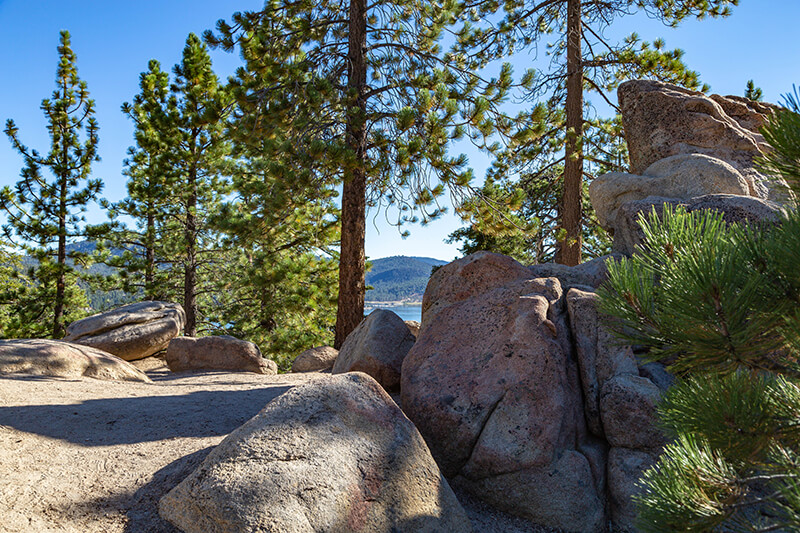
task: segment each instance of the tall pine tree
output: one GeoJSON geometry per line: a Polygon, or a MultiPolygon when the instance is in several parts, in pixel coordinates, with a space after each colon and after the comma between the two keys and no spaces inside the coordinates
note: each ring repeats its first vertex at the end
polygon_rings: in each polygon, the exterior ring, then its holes
{"type": "Polygon", "coordinates": [[[237,42],[248,64],[238,75],[242,87],[250,91],[262,137],[284,139],[286,148],[305,169],[310,169],[324,181],[342,183],[341,236],[337,322],[334,346],[338,347],[363,318],[365,282],[365,233],[367,208],[394,205],[398,210],[398,223],[429,220],[442,213],[437,201],[448,187],[457,200],[471,191],[472,175],[465,156],[452,156],[447,152],[450,142],[468,135],[484,148],[490,135],[510,130],[511,120],[496,113],[510,86],[510,67],[504,67],[497,79],[484,82],[459,59],[445,60],[439,44],[444,28],[455,21],[461,5],[451,0],[433,4],[419,0],[396,0],[371,4],[365,0],[333,1],[270,1],[262,11],[234,15],[232,25],[220,20],[218,36],[207,34],[206,40],[231,50],[237,42]]]}
{"type": "Polygon", "coordinates": [[[581,237],[584,218],[582,207],[583,180],[586,173],[584,155],[594,135],[585,135],[590,128],[608,129],[602,121],[587,121],[585,94],[593,92],[612,107],[617,108],[608,95],[622,80],[636,78],[654,78],[692,88],[699,87],[698,76],[681,62],[682,50],[664,50],[664,41],[643,42],[635,32],[620,43],[609,42],[603,33],[617,18],[641,10],[673,27],[688,17],[726,16],[730,5],[738,5],[738,0],[613,0],[600,2],[589,0],[534,0],[499,3],[491,0],[480,0],[470,4],[476,19],[484,18],[485,24],[467,25],[461,33],[460,45],[463,50],[478,50],[474,57],[487,61],[502,57],[520,48],[541,47],[543,39],[556,38],[546,49],[550,57],[549,70],[527,72],[523,80],[529,100],[547,100],[543,106],[552,142],[522,146],[519,154],[512,153],[506,157],[517,165],[528,166],[535,160],[534,172],[546,172],[555,165],[563,165],[563,182],[558,216],[562,233],[556,261],[573,266],[581,261],[581,237]],[[496,19],[502,4],[503,19],[498,23],[496,19]],[[558,154],[553,161],[554,147],[558,154]]]}
{"type": "Polygon", "coordinates": [[[70,45],[70,37],[68,31],[61,31],[58,50],[59,60],[56,76],[56,88],[51,99],[43,99],[41,107],[47,117],[51,146],[46,156],[24,145],[20,139],[18,129],[13,120],[8,119],[5,130],[14,147],[24,157],[25,165],[21,173],[22,178],[13,189],[6,187],[0,191],[0,205],[8,214],[8,224],[3,227],[7,236],[19,238],[25,249],[39,261],[35,274],[36,282],[41,285],[40,299],[35,303],[41,308],[32,314],[41,321],[46,313],[49,332],[53,338],[60,338],[65,332],[65,320],[83,311],[79,307],[83,302],[70,298],[70,294],[77,294],[68,287],[73,270],[67,260],[79,261],[83,259],[80,254],[67,252],[67,244],[73,239],[84,236],[84,218],[81,214],[102,189],[102,181],[90,178],[92,162],[97,161],[98,126],[94,116],[94,101],[90,99],[86,83],[79,79],[76,66],[76,57],[70,45]],[[43,168],[48,169],[53,177],[50,181],[42,173],[43,168]]]}

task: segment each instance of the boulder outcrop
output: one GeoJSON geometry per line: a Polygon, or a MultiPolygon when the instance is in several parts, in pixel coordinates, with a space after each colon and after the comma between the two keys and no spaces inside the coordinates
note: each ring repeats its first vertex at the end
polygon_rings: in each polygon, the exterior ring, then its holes
{"type": "Polygon", "coordinates": [[[170,370],[174,372],[192,370],[218,370],[251,372],[272,375],[277,374],[277,364],[273,361],[263,358],[259,349],[254,343],[229,336],[209,336],[205,337],[178,337],[171,340],[166,350],[165,359],[170,370]]]}
{"type": "Polygon", "coordinates": [[[106,380],[150,382],[149,378],[144,373],[118,357],[98,349],[62,341],[39,339],[22,339],[18,340],[0,340],[0,374],[19,373],[75,379],[85,377],[106,380]]]}
{"type": "Polygon", "coordinates": [[[74,322],[68,326],[64,340],[70,342],[97,348],[113,354],[125,360],[135,360],[150,356],[166,348],[170,341],[181,333],[185,324],[185,313],[179,304],[156,301],[146,301],[127,305],[102,313],[97,314],[74,322]]]}
{"type": "Polygon", "coordinates": [[[531,279],[531,272],[511,258],[486,252],[480,252],[441,267],[432,277],[424,296],[422,333],[403,363],[401,393],[404,410],[420,430],[445,476],[456,476],[460,485],[488,503],[548,527],[585,532],[605,530],[604,483],[594,472],[603,471],[602,454],[586,453],[580,447],[588,442],[577,365],[572,353],[565,298],[558,278],[531,279]]]}
{"type": "Polygon", "coordinates": [[[320,346],[306,350],[298,355],[293,362],[292,367],[292,372],[300,373],[307,372],[317,372],[326,371],[332,369],[338,355],[339,351],[330,346],[320,346]]]}
{"type": "Polygon", "coordinates": [[[632,174],[644,174],[646,169],[658,161],[679,154],[704,154],[728,163],[743,176],[748,186],[747,195],[774,201],[785,201],[785,192],[772,180],[755,169],[754,161],[762,151],[770,149],[759,131],[776,106],[738,97],[705,94],[655,80],[634,80],[620,84],[618,96],[629,154],[632,174]]]}
{"type": "Polygon", "coordinates": [[[372,378],[360,373],[349,373],[306,386],[296,387],[268,404],[259,414],[232,433],[208,455],[200,467],[160,500],[160,515],[187,533],[203,532],[276,531],[292,533],[367,531],[377,533],[398,531],[431,532],[472,532],[470,522],[430,455],[421,436],[386,393],[372,378]]]}
{"type": "Polygon", "coordinates": [[[400,385],[400,375],[403,361],[416,340],[409,328],[399,316],[391,311],[377,308],[365,318],[343,343],[332,369],[333,374],[348,372],[363,372],[371,376],[388,391],[396,391],[400,385]]]}

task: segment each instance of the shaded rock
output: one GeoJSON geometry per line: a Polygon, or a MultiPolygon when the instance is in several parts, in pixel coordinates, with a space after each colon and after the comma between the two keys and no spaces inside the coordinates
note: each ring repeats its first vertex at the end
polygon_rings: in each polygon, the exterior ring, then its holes
{"type": "Polygon", "coordinates": [[[634,80],[620,84],[618,96],[629,154],[632,174],[642,174],[652,164],[662,159],[679,154],[705,154],[727,162],[739,171],[748,184],[748,195],[783,202],[786,198],[785,190],[755,169],[754,159],[769,148],[759,130],[769,115],[778,107],[737,97],[709,96],[699,92],[652,80],[634,80]]]}
{"type": "Polygon", "coordinates": [[[600,404],[601,418],[606,439],[612,447],[618,447],[649,450],[657,450],[665,444],[665,438],[657,426],[656,406],[661,396],[661,390],[649,380],[638,375],[620,374],[605,382],[602,387],[600,395],[600,404]]]}
{"type": "Polygon", "coordinates": [[[160,500],[160,515],[187,533],[256,531],[309,532],[468,532],[472,530],[469,520],[430,455],[420,434],[376,382],[364,374],[352,373],[291,390],[270,403],[255,417],[232,433],[208,455],[199,468],[160,500]]]}
{"type": "Polygon", "coordinates": [[[644,472],[655,464],[657,460],[657,456],[651,453],[623,448],[612,448],[608,455],[608,492],[612,522],[617,531],[634,533],[638,530],[634,527],[636,512],[633,497],[641,493],[641,489],[637,485],[644,472]]]}
{"type": "Polygon", "coordinates": [[[382,309],[376,309],[365,318],[343,343],[332,369],[333,374],[348,372],[363,372],[371,376],[387,390],[397,390],[400,385],[400,376],[403,360],[415,341],[415,337],[401,318],[394,312],[382,309]]]}
{"type": "Polygon", "coordinates": [[[21,339],[19,340],[0,340],[0,374],[20,373],[67,378],[89,377],[104,380],[151,382],[144,373],[118,357],[95,348],[61,341],[38,339],[21,339]]]}
{"type": "Polygon", "coordinates": [[[459,476],[460,484],[479,498],[545,526],[574,531],[599,531],[603,529],[603,496],[598,494],[588,458],[574,448],[586,437],[577,366],[572,356],[562,288],[557,278],[530,279],[531,272],[508,257],[482,252],[441,267],[432,277],[424,298],[429,314],[423,313],[422,333],[403,363],[401,392],[403,408],[425,438],[435,459],[447,477],[459,476]]]}
{"type": "Polygon", "coordinates": [[[657,161],[647,168],[642,175],[614,172],[602,175],[592,181],[589,187],[589,194],[600,224],[607,229],[616,231],[614,224],[619,208],[623,204],[653,196],[682,199],[688,199],[711,194],[725,194],[748,196],[748,185],[745,179],[734,167],[722,160],[699,154],[681,154],[657,161]]]}
{"type": "Polygon", "coordinates": [[[333,367],[339,351],[330,346],[319,346],[307,350],[298,355],[295,359],[292,365],[292,372],[316,372],[329,370],[333,367]]]}
{"type": "Polygon", "coordinates": [[[563,289],[567,290],[572,287],[580,286],[596,288],[600,286],[607,278],[608,273],[607,262],[623,257],[619,254],[611,254],[604,256],[598,257],[575,266],[569,266],[556,263],[547,263],[532,265],[528,267],[532,278],[550,277],[554,277],[558,278],[563,289]]]}
{"type": "Polygon", "coordinates": [[[209,336],[200,338],[190,337],[179,337],[172,340],[168,345],[165,356],[166,362],[170,370],[174,372],[192,370],[211,370],[244,371],[272,375],[277,374],[277,366],[275,362],[262,357],[260,350],[254,343],[229,336],[209,336]]]}
{"type": "Polygon", "coordinates": [[[639,361],[639,375],[650,380],[654,384],[664,393],[674,383],[675,378],[666,368],[665,364],[658,362],[647,362],[639,361]]]}
{"type": "Polygon", "coordinates": [[[155,301],[147,301],[127,305],[73,322],[67,328],[64,340],[104,350],[126,360],[140,359],[165,349],[171,340],[180,334],[185,324],[185,313],[179,304],[155,301]]]}
{"type": "Polygon", "coordinates": [[[632,255],[637,247],[644,242],[644,234],[638,222],[640,214],[647,216],[655,207],[657,214],[663,212],[663,205],[682,206],[689,212],[706,209],[721,212],[726,223],[774,224],[779,221],[783,208],[777,203],[752,197],[720,194],[712,194],[684,200],[652,196],[641,200],[624,203],[619,207],[614,224],[614,236],[613,249],[621,254],[632,255]]]}
{"type": "Polygon", "coordinates": [[[567,299],[572,337],[575,345],[584,397],[584,407],[588,425],[594,435],[604,436],[600,411],[600,392],[604,383],[613,377],[622,374],[639,375],[637,363],[630,346],[621,345],[619,341],[603,324],[597,309],[598,297],[595,293],[573,288],[567,292],[567,299]]]}
{"type": "Polygon", "coordinates": [[[415,338],[418,337],[421,325],[419,321],[407,320],[405,321],[404,321],[409,330],[415,338]]]}

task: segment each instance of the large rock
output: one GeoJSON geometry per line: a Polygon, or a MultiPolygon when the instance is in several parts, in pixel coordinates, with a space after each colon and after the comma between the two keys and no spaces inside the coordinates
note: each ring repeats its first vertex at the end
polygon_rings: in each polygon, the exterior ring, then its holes
{"type": "Polygon", "coordinates": [[[602,322],[597,306],[599,297],[593,292],[573,288],[568,291],[567,299],[572,337],[575,346],[583,391],[585,412],[588,425],[592,433],[600,437],[604,436],[600,406],[600,394],[603,384],[613,377],[622,374],[639,375],[637,363],[630,346],[623,345],[602,322]]]}
{"type": "MultiPolygon", "coordinates": [[[[660,160],[678,154],[705,154],[729,163],[743,176],[748,185],[747,195],[772,200],[783,201],[786,197],[785,191],[755,168],[754,159],[769,148],[759,130],[776,107],[737,97],[707,96],[702,93],[653,80],[635,80],[622,83],[617,92],[629,154],[632,174],[643,174],[648,167],[660,160]]],[[[726,191],[707,191],[713,194],[726,191]]]]}
{"type": "Polygon", "coordinates": [[[271,402],[255,417],[231,434],[209,454],[197,470],[161,499],[159,509],[162,516],[187,533],[270,531],[286,533],[335,532],[468,532],[472,530],[469,520],[433,460],[417,430],[376,382],[364,374],[352,373],[293,389],[271,402]]]}
{"type": "Polygon", "coordinates": [[[531,272],[508,257],[482,252],[456,261],[439,269],[431,278],[424,299],[422,333],[403,363],[401,395],[405,411],[418,427],[446,476],[459,476],[459,484],[486,502],[545,526],[572,531],[600,531],[604,529],[603,495],[598,492],[592,464],[596,454],[583,454],[578,448],[586,437],[579,378],[571,348],[562,288],[557,278],[530,279],[531,272]]]}
{"type": "Polygon", "coordinates": [[[179,337],[172,340],[168,345],[165,356],[166,362],[170,370],[174,372],[192,370],[212,370],[243,371],[271,375],[277,374],[277,366],[275,362],[262,357],[260,350],[254,343],[229,336],[209,336],[200,338],[190,337],[179,337]]]}
{"type": "Polygon", "coordinates": [[[608,491],[611,515],[616,531],[633,533],[637,531],[635,527],[636,510],[633,498],[642,492],[639,481],[645,471],[654,466],[657,460],[657,456],[648,452],[623,448],[612,448],[608,455],[608,491]]]}
{"type": "Polygon", "coordinates": [[[722,213],[725,223],[776,224],[780,219],[783,209],[778,203],[753,197],[721,194],[712,194],[684,200],[654,196],[622,204],[617,211],[614,225],[614,238],[613,245],[614,251],[631,256],[644,240],[644,234],[639,223],[640,213],[647,217],[653,209],[660,215],[663,211],[663,205],[682,206],[689,212],[701,210],[712,210],[722,213]]]}
{"type": "Polygon", "coordinates": [[[180,334],[185,324],[185,313],[179,304],[155,301],[145,301],[124,306],[79,320],[69,325],[64,340],[100,349],[127,360],[133,360],[147,357],[165,349],[171,340],[180,334]]]}
{"type": "Polygon", "coordinates": [[[96,379],[109,380],[150,382],[149,378],[142,372],[116,356],[94,348],[61,341],[38,339],[25,339],[21,340],[0,340],[0,374],[23,373],[27,374],[69,378],[91,377],[96,379]]]}
{"type": "Polygon", "coordinates": [[[333,366],[338,355],[339,351],[330,346],[320,346],[306,350],[297,356],[293,362],[292,367],[292,372],[298,373],[309,372],[320,372],[330,370],[333,366]]]}
{"type": "Polygon", "coordinates": [[[658,426],[656,407],[661,397],[661,390],[650,379],[631,374],[620,374],[606,381],[602,386],[599,398],[603,429],[610,446],[652,451],[658,451],[665,443],[665,438],[658,426]]]}
{"type": "Polygon", "coordinates": [[[619,254],[612,254],[598,257],[575,266],[571,266],[555,263],[544,263],[532,265],[528,267],[533,278],[552,277],[558,278],[561,285],[565,291],[572,287],[579,286],[597,288],[607,279],[608,273],[607,265],[609,261],[614,261],[623,256],[619,254]]]}
{"type": "Polygon", "coordinates": [[[400,385],[400,374],[404,358],[415,342],[415,337],[401,318],[390,310],[376,309],[362,321],[354,331],[350,333],[341,348],[332,370],[333,374],[348,372],[363,372],[373,377],[388,391],[396,391],[400,385]]]}
{"type": "Polygon", "coordinates": [[[748,186],[742,175],[734,168],[724,161],[700,154],[686,154],[673,156],[656,162],[645,170],[643,176],[618,172],[605,174],[592,181],[589,187],[589,194],[599,222],[604,228],[615,231],[614,223],[619,208],[624,203],[643,199],[652,196],[658,196],[683,200],[710,194],[726,194],[748,196],[748,186]]]}

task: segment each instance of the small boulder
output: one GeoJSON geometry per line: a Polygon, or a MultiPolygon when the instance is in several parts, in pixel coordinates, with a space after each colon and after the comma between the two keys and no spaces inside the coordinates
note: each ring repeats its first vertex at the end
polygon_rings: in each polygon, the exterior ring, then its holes
{"type": "Polygon", "coordinates": [[[405,357],[415,342],[415,338],[403,320],[392,311],[377,308],[365,318],[347,338],[341,348],[332,370],[333,375],[348,372],[363,372],[373,377],[388,391],[399,390],[402,364],[405,357]]]}
{"type": "Polygon", "coordinates": [[[22,373],[36,375],[69,378],[87,377],[104,380],[150,382],[151,380],[142,372],[120,358],[96,348],[60,341],[40,339],[22,339],[18,340],[0,340],[0,374],[22,373]]]}
{"type": "Polygon", "coordinates": [[[420,327],[421,325],[419,321],[407,320],[406,319],[405,323],[414,337],[417,338],[419,335],[420,327]]]}
{"type": "Polygon", "coordinates": [[[273,361],[263,358],[259,349],[254,343],[229,336],[208,336],[206,337],[179,337],[172,340],[168,345],[165,357],[169,369],[174,372],[193,370],[218,370],[252,372],[262,374],[272,375],[277,374],[277,364],[273,361]]]}
{"type": "Polygon", "coordinates": [[[656,407],[661,397],[661,389],[646,378],[630,374],[620,374],[605,382],[600,393],[600,408],[602,423],[606,438],[611,446],[645,450],[659,450],[665,443],[665,437],[658,427],[656,407]]]}
{"type": "Polygon", "coordinates": [[[262,531],[297,533],[360,531],[374,533],[407,532],[427,533],[442,532],[472,532],[470,521],[434,462],[421,436],[388,395],[373,379],[361,373],[350,373],[290,390],[271,402],[257,415],[223,440],[194,472],[161,499],[159,509],[161,516],[187,533],[262,531]]]}
{"type": "Polygon", "coordinates": [[[330,346],[320,346],[306,350],[297,356],[292,365],[292,372],[296,373],[311,372],[320,372],[330,370],[333,366],[338,355],[339,351],[330,346]]]}
{"type": "Polygon", "coordinates": [[[116,355],[121,358],[129,361],[150,356],[166,348],[170,341],[181,333],[185,324],[185,312],[179,304],[156,301],[147,301],[127,305],[73,322],[67,327],[65,341],[94,347],[116,355]]]}

